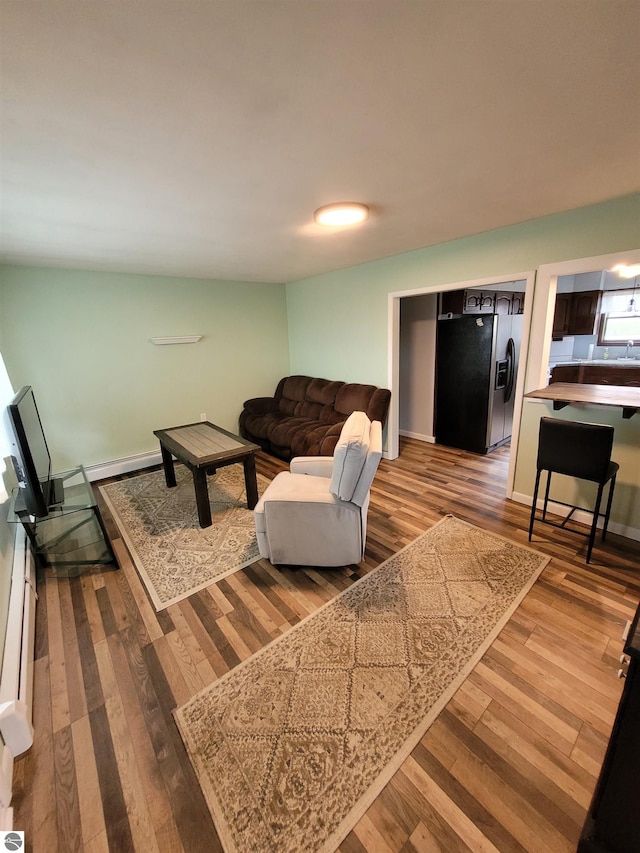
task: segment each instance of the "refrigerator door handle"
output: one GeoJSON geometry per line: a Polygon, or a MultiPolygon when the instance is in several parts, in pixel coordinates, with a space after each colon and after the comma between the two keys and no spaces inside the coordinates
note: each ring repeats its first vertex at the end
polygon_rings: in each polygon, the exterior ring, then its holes
{"type": "Polygon", "coordinates": [[[510,337],[507,343],[506,351],[507,369],[507,379],[504,392],[504,402],[507,403],[510,401],[513,391],[514,386],[516,363],[516,352],[514,339],[510,337]]]}

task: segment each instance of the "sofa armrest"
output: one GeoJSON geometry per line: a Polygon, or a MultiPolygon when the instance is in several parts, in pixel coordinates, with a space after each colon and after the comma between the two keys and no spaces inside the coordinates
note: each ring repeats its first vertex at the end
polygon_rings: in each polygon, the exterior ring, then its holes
{"type": "Polygon", "coordinates": [[[331,478],[333,469],[333,457],[303,456],[293,457],[290,463],[290,473],[303,474],[328,478],[331,478]]]}
{"type": "Polygon", "coordinates": [[[252,398],[244,402],[244,409],[250,413],[250,414],[259,415],[278,410],[278,405],[276,399],[273,397],[259,397],[257,398],[252,398]]]}

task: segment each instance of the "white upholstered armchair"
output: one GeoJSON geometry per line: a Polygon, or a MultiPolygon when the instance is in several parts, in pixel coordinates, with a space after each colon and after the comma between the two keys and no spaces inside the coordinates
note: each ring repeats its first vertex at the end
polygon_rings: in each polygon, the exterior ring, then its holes
{"type": "Polygon", "coordinates": [[[256,506],[254,512],[257,539],[260,555],[274,564],[324,566],[341,566],[360,562],[364,556],[370,488],[382,454],[382,427],[379,421],[371,422],[363,412],[354,412],[345,423],[332,457],[296,457],[290,462],[290,472],[282,472],[275,477],[256,506]]]}

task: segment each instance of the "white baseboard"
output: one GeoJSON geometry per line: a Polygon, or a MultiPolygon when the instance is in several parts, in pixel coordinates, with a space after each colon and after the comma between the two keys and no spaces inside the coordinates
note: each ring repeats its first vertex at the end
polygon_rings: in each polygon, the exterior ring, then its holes
{"type": "Polygon", "coordinates": [[[435,443],[435,436],[422,434],[400,429],[399,431],[399,435],[411,438],[429,443],[435,443]]]}
{"type": "MultiPolygon", "coordinates": [[[[23,531],[20,527],[16,532],[5,646],[3,657],[0,684],[0,732],[3,742],[16,758],[32,746],[33,736],[32,718],[36,596],[35,591],[35,562],[23,531]]],[[[0,766],[4,769],[4,758],[0,766]]]]}
{"type": "MultiPolygon", "coordinates": [[[[608,528],[610,532],[620,535],[633,540],[640,541],[640,529],[626,526],[610,520],[608,528]]],[[[590,526],[592,522],[592,513],[582,510],[576,510],[571,518],[580,523],[590,526]]],[[[548,509],[551,513],[563,516],[569,511],[567,507],[561,504],[555,503],[550,500],[548,505],[548,509]]],[[[531,507],[532,503],[532,496],[514,492],[511,497],[515,501],[531,507]]],[[[542,510],[543,500],[538,500],[538,508],[542,510]]],[[[603,520],[599,518],[598,523],[598,528],[602,528],[603,520]]]]}
{"type": "Polygon", "coordinates": [[[162,459],[160,451],[158,450],[119,459],[86,467],[85,470],[90,481],[98,480],[154,466],[162,463],[162,459]]]}
{"type": "MultiPolygon", "coordinates": [[[[156,465],[162,465],[162,460],[161,453],[157,451],[124,458],[105,463],[101,463],[85,468],[89,481],[94,481],[104,479],[124,473],[139,470],[156,465]]],[[[383,450],[383,458],[390,458],[389,454],[387,450],[383,450]]],[[[423,440],[431,440],[427,438],[423,440]]]]}

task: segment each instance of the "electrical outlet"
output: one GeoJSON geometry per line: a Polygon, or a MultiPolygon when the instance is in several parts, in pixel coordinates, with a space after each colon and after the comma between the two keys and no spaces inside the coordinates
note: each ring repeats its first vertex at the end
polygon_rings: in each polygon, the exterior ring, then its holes
{"type": "Polygon", "coordinates": [[[200,421],[205,422],[207,419],[206,412],[205,414],[204,412],[200,414],[200,421]]]}

